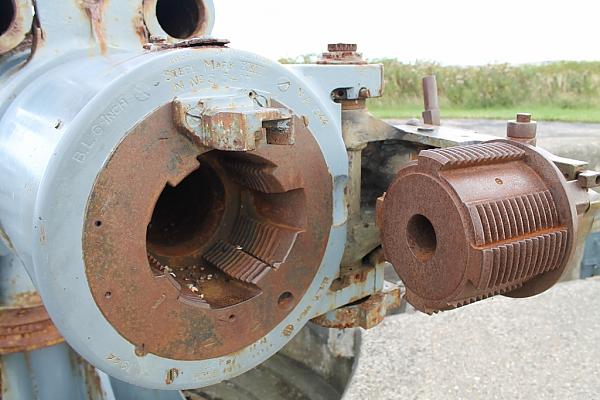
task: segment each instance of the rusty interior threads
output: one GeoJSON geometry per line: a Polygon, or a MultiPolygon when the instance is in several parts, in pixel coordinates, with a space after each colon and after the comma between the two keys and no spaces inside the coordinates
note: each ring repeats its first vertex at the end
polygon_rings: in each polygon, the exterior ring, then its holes
{"type": "Polygon", "coordinates": [[[253,152],[225,152],[197,146],[174,126],[170,105],[165,105],[142,121],[130,131],[100,171],[89,199],[83,236],[83,250],[87,277],[95,301],[105,317],[123,337],[136,346],[144,345],[146,353],[178,360],[198,360],[219,357],[239,350],[259,340],[280,323],[298,303],[314,279],[325,251],[332,221],[332,181],[318,144],[300,117],[294,115],[292,122],[297,135],[292,145],[271,145],[264,139],[253,152]],[[286,291],[294,295],[280,302],[280,296],[286,291]]]}
{"type": "Polygon", "coordinates": [[[10,28],[13,22],[15,17],[16,11],[14,0],[0,0],[0,35],[5,34],[10,28]]]}
{"type": "Polygon", "coordinates": [[[171,0],[157,0],[156,5],[156,16],[159,23],[165,32],[171,36],[180,39],[186,39],[191,37],[198,32],[204,22],[206,13],[204,2],[201,0],[180,0],[174,4],[171,0]]]}
{"type": "MultiPolygon", "coordinates": [[[[181,292],[182,298],[189,302],[215,309],[229,307],[248,300],[262,292],[259,283],[262,278],[279,266],[293,245],[300,227],[278,227],[276,221],[268,220],[254,211],[254,193],[243,188],[241,183],[253,181],[256,170],[268,165],[251,156],[244,155],[232,156],[216,150],[197,158],[201,165],[176,186],[166,185],[155,206],[152,217],[147,229],[146,245],[150,267],[157,277],[166,276],[181,292]],[[225,191],[224,181],[236,189],[225,191]],[[237,181],[233,183],[232,173],[237,181]]],[[[285,300],[285,309],[293,305],[291,293],[285,300]]]]}

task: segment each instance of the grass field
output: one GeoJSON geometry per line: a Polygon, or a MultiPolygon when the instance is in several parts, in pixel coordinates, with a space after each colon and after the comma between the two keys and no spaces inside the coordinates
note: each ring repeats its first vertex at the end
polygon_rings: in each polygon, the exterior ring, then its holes
{"type": "MultiPolygon", "coordinates": [[[[478,118],[513,119],[516,112],[531,112],[536,120],[553,120],[579,122],[600,122],[600,62],[574,62],[566,61],[526,65],[493,64],[481,66],[442,66],[438,64],[425,62],[404,63],[394,59],[372,60],[370,61],[384,64],[385,78],[385,93],[383,98],[371,100],[368,106],[377,116],[388,118],[420,117],[422,109],[422,99],[421,78],[430,74],[435,74],[437,78],[443,118],[478,118]]],[[[291,60],[280,60],[284,62],[314,62],[314,54],[291,60]]]]}
{"type": "Polygon", "coordinates": [[[370,108],[377,116],[388,118],[419,117],[422,110],[421,93],[421,77],[434,73],[437,77],[440,97],[440,105],[444,118],[471,118],[512,119],[518,111],[533,113],[536,120],[550,120],[586,122],[600,122],[600,62],[558,62],[530,65],[493,64],[482,66],[443,66],[433,63],[420,63],[408,64],[393,60],[377,60],[384,64],[386,86],[384,98],[370,101],[370,108]]]}

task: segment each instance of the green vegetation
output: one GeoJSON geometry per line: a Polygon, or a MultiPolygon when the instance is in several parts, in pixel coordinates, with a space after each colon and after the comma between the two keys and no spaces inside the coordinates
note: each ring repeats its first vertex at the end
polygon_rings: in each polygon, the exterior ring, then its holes
{"type": "Polygon", "coordinates": [[[443,66],[433,63],[404,64],[396,60],[378,60],[384,64],[386,84],[384,98],[369,101],[369,108],[378,116],[387,118],[418,117],[422,109],[421,78],[432,73],[436,75],[438,83],[442,113],[444,118],[487,118],[512,119],[517,111],[531,112],[537,120],[553,120],[595,122],[600,121],[600,62],[559,62],[531,65],[519,65],[497,64],[465,67],[443,66]]]}
{"type": "MultiPolygon", "coordinates": [[[[536,120],[552,120],[594,122],[600,122],[600,62],[558,62],[523,65],[495,64],[480,66],[442,66],[435,63],[419,62],[409,64],[390,59],[372,61],[384,64],[386,85],[383,98],[369,101],[369,108],[379,117],[392,118],[419,117],[422,110],[422,99],[421,78],[430,74],[436,74],[438,84],[442,114],[443,118],[486,118],[509,119],[514,118],[516,111],[531,112],[536,120]]],[[[289,63],[299,63],[314,62],[316,55],[308,55],[280,61],[289,63]]]]}

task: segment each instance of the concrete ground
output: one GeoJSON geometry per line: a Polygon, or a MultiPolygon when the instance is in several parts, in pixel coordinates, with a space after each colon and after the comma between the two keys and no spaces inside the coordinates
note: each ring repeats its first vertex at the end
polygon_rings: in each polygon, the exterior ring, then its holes
{"type": "Polygon", "coordinates": [[[357,369],[344,400],[443,399],[600,399],[600,278],[563,283],[538,297],[516,300],[503,297],[492,298],[460,309],[431,316],[418,313],[405,314],[389,317],[378,327],[365,333],[357,369]]]}
{"type": "MultiPolygon", "coordinates": [[[[600,169],[600,124],[583,123],[551,122],[546,122],[542,121],[538,123],[538,145],[560,156],[564,157],[590,161],[591,168],[596,169],[600,169]]],[[[442,119],[442,125],[447,126],[473,130],[483,133],[501,137],[506,136],[506,121],[498,120],[486,120],[470,119],[450,120],[442,119]]],[[[406,120],[390,120],[398,123],[402,123],[406,120]]]]}

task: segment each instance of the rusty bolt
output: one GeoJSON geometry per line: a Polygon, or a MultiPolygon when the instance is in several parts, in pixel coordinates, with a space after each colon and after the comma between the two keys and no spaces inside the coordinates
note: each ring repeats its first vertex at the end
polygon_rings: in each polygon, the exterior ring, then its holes
{"type": "Polygon", "coordinates": [[[168,385],[172,384],[179,375],[179,370],[176,368],[170,368],[172,369],[168,370],[166,375],[165,382],[168,385]]]}
{"type": "Polygon", "coordinates": [[[167,38],[163,36],[153,35],[149,37],[149,42],[153,44],[165,43],[167,40],[167,38]]]}
{"type": "Polygon", "coordinates": [[[337,44],[328,44],[328,51],[331,52],[353,52],[357,51],[357,44],[335,43],[337,44]]]}
{"type": "Polygon", "coordinates": [[[595,188],[596,187],[600,187],[600,172],[588,170],[579,173],[577,177],[578,182],[581,187],[585,189],[595,188]]]}
{"type": "Polygon", "coordinates": [[[357,52],[357,44],[337,43],[335,44],[327,44],[328,51],[322,54],[317,61],[318,64],[344,64],[349,65],[356,64],[354,65],[366,64],[366,61],[362,58],[362,54],[357,52]]]}
{"type": "Polygon", "coordinates": [[[425,124],[438,126],[441,124],[438,94],[436,75],[431,75],[423,78],[422,81],[424,104],[425,111],[422,114],[423,120],[425,124]]]}
{"type": "Polygon", "coordinates": [[[528,113],[518,113],[515,120],[511,121],[508,121],[507,128],[507,137],[512,140],[520,141],[525,143],[535,145],[536,140],[537,128],[537,122],[532,119],[532,115],[528,113]]]}
{"type": "Polygon", "coordinates": [[[362,99],[366,99],[371,97],[371,93],[369,89],[367,88],[361,88],[359,92],[359,98],[362,99]]]}

